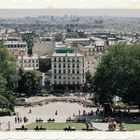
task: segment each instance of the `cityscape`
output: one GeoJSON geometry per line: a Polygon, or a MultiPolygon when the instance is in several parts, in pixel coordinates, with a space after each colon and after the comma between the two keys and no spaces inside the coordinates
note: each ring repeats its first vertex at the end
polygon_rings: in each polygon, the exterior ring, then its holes
{"type": "Polygon", "coordinates": [[[138,15],[134,16],[117,16],[101,14],[102,15],[93,15],[67,14],[61,11],[61,15],[54,14],[38,15],[34,16],[28,15],[21,17],[0,17],[0,131],[75,131],[130,131],[140,131],[140,44],[140,18],[138,15]]]}

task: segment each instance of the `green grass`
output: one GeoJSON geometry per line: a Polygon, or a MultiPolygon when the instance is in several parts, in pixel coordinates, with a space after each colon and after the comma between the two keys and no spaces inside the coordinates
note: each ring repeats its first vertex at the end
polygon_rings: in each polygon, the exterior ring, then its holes
{"type": "Polygon", "coordinates": [[[124,127],[129,131],[140,130],[140,124],[125,124],[124,127]]]}
{"type": "Polygon", "coordinates": [[[77,131],[78,130],[81,130],[82,128],[86,128],[86,127],[85,123],[33,123],[26,126],[29,130],[33,130],[38,124],[39,128],[41,125],[42,127],[47,129],[48,130],[63,130],[66,126],[69,127],[67,126],[75,127],[77,131]]]}

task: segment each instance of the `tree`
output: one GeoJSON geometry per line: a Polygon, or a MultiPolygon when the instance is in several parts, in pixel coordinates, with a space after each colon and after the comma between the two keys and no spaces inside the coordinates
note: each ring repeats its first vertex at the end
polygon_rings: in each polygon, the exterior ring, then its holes
{"type": "Polygon", "coordinates": [[[22,35],[23,42],[24,41],[28,42],[27,43],[28,49],[28,54],[32,55],[32,51],[34,44],[34,35],[32,34],[30,35],[22,35]]]}
{"type": "Polygon", "coordinates": [[[123,101],[129,104],[131,104],[140,105],[140,69],[140,44],[128,45],[125,43],[121,44],[118,44],[111,47],[110,47],[104,55],[95,75],[93,78],[93,85],[94,89],[96,92],[96,99],[102,104],[106,102],[111,103],[113,103],[113,96],[117,96],[121,97],[123,101]]]}
{"type": "Polygon", "coordinates": [[[14,98],[13,95],[13,91],[14,91],[16,87],[15,86],[17,82],[19,79],[18,73],[16,69],[15,60],[9,53],[7,49],[1,44],[0,45],[0,106],[3,107],[10,109],[13,111],[14,109],[14,104],[15,100],[11,100],[14,98]]]}
{"type": "Polygon", "coordinates": [[[24,93],[28,96],[30,96],[38,94],[41,88],[41,84],[39,78],[37,77],[35,73],[31,72],[26,72],[21,74],[21,79],[19,81],[18,85],[17,92],[22,93],[24,93]]]}

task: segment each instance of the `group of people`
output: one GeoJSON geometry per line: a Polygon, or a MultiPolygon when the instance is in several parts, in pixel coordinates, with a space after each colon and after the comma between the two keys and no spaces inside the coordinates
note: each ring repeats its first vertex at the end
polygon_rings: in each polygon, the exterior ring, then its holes
{"type": "Polygon", "coordinates": [[[66,131],[71,131],[71,130],[75,131],[76,130],[75,127],[68,126],[67,128],[67,126],[63,129],[66,131]]]}
{"type": "Polygon", "coordinates": [[[23,118],[18,116],[16,117],[15,118],[15,123],[23,123],[21,122],[27,123],[28,121],[27,117],[25,115],[23,118]]]}

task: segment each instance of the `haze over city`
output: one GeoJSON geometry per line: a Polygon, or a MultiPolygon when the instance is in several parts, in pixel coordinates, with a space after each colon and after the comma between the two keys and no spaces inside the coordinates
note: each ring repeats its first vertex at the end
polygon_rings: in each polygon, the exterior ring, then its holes
{"type": "Polygon", "coordinates": [[[140,9],[1,9],[0,12],[0,17],[3,18],[16,18],[18,17],[23,18],[28,16],[35,17],[42,15],[47,15],[60,16],[69,15],[86,16],[107,16],[124,17],[139,17],[140,15],[140,9]]]}

